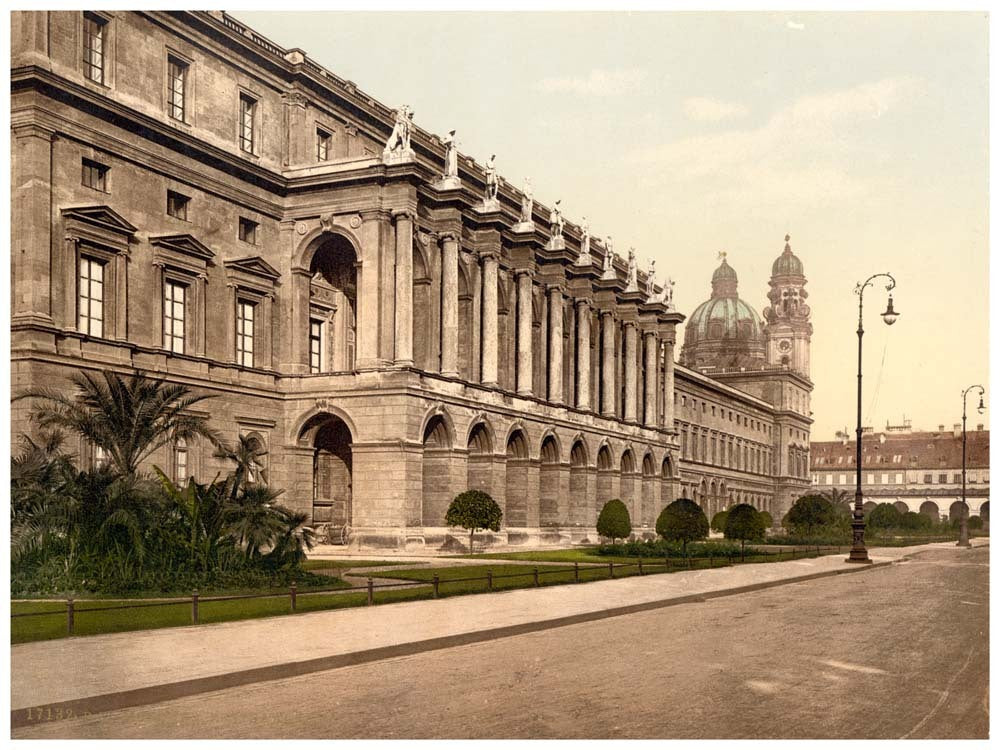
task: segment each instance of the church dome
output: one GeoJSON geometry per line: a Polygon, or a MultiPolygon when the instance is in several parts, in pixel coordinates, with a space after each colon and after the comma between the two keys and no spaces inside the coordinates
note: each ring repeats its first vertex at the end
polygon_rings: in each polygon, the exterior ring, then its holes
{"type": "Polygon", "coordinates": [[[719,367],[746,366],[763,359],[765,351],[764,330],[762,320],[756,310],[738,296],[738,278],[736,272],[723,257],[722,262],[712,275],[712,296],[696,308],[686,322],[682,358],[688,366],[719,367]]]}
{"type": "Polygon", "coordinates": [[[786,243],[783,252],[774,262],[772,266],[772,276],[804,276],[804,268],[801,261],[792,251],[790,245],[790,235],[786,235],[785,238],[786,243]]]}

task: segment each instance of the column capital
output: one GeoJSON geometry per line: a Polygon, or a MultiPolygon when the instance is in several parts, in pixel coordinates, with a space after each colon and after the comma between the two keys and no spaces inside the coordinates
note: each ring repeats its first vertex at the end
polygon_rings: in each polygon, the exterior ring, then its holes
{"type": "Polygon", "coordinates": [[[576,308],[589,308],[591,305],[591,299],[584,297],[579,297],[574,299],[574,304],[576,308]]]}
{"type": "Polygon", "coordinates": [[[492,261],[499,262],[501,255],[499,249],[492,248],[490,249],[480,249],[478,252],[478,256],[483,262],[492,261]]]}
{"type": "Polygon", "coordinates": [[[534,279],[535,272],[533,269],[527,268],[513,268],[512,272],[516,280],[526,275],[529,279],[534,279]]]}
{"type": "Polygon", "coordinates": [[[393,220],[398,222],[400,220],[410,220],[411,222],[415,222],[417,217],[416,212],[411,209],[394,209],[391,213],[393,220]]]}
{"type": "Polygon", "coordinates": [[[452,241],[457,243],[460,239],[459,233],[453,230],[444,230],[446,231],[439,232],[438,235],[439,240],[443,242],[452,241]]]}
{"type": "Polygon", "coordinates": [[[564,295],[565,289],[565,285],[560,283],[551,283],[546,285],[546,292],[550,294],[557,292],[564,295]]]}

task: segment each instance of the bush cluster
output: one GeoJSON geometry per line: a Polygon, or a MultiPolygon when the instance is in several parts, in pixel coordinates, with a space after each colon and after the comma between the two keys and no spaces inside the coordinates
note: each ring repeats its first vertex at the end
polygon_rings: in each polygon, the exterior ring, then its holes
{"type": "MultiPolygon", "coordinates": [[[[604,556],[656,558],[708,557],[739,558],[741,554],[740,545],[726,542],[693,542],[687,545],[686,553],[682,543],[657,539],[659,540],[639,541],[602,545],[597,548],[597,554],[604,556]]],[[[747,548],[748,554],[756,554],[752,548],[747,548]]]]}

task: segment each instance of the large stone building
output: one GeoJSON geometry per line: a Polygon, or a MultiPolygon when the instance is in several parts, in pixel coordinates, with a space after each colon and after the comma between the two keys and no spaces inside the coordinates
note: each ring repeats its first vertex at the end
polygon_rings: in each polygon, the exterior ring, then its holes
{"type": "MultiPolygon", "coordinates": [[[[879,503],[892,503],[902,512],[910,511],[923,513],[935,519],[956,517],[961,510],[962,470],[962,429],[960,423],[948,430],[941,424],[936,431],[913,431],[908,419],[900,425],[887,425],[883,433],[865,429],[862,442],[862,487],[865,509],[869,510],[879,503]]],[[[839,440],[811,443],[811,476],[813,487],[823,493],[842,492],[852,503],[856,487],[856,443],[851,434],[838,432],[839,440]]],[[[966,501],[971,515],[989,516],[989,431],[980,424],[966,433],[966,501]]]]}
{"type": "MultiPolygon", "coordinates": [[[[790,249],[776,261],[766,327],[747,306],[692,316],[689,367],[674,365],[675,328],[685,318],[671,307],[671,294],[608,247],[498,177],[492,158],[484,165],[456,152],[453,141],[420,130],[406,107],[393,111],[296,50],[281,48],[221,12],[13,12],[12,17],[12,388],[59,383],[80,370],[142,371],[212,393],[212,422],[230,441],[242,433],[265,449],[269,482],[286,490],[282,501],[307,513],[337,541],[398,547],[440,546],[450,538],[442,518],[450,498],[467,487],[486,488],[504,508],[504,526],[494,543],[567,542],[593,538],[597,511],[606,500],[619,496],[629,505],[638,534],[650,534],[660,508],[687,490],[710,510],[744,499],[779,515],[808,483],[808,309],[800,303],[805,278],[790,249]],[[736,358],[718,344],[727,339],[741,350],[736,358]]],[[[207,445],[180,444],[162,449],[152,460],[176,478],[213,476],[221,467],[207,445]]],[[[30,431],[27,402],[14,404],[13,434],[30,431]]],[[[735,298],[736,274],[718,281],[719,299],[735,298]]],[[[93,461],[92,449],[79,445],[81,461],[93,461]]]]}

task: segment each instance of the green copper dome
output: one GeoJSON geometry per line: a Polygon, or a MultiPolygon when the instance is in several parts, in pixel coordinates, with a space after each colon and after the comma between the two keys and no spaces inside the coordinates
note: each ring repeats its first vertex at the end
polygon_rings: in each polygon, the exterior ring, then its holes
{"type": "Polygon", "coordinates": [[[762,322],[757,312],[744,301],[735,297],[714,297],[700,304],[691,315],[686,324],[686,340],[759,339],[763,334],[762,322]]]}
{"type": "Polygon", "coordinates": [[[783,253],[775,260],[772,266],[772,276],[804,276],[804,270],[802,262],[792,251],[790,245],[790,235],[785,236],[786,243],[783,253]]]}

